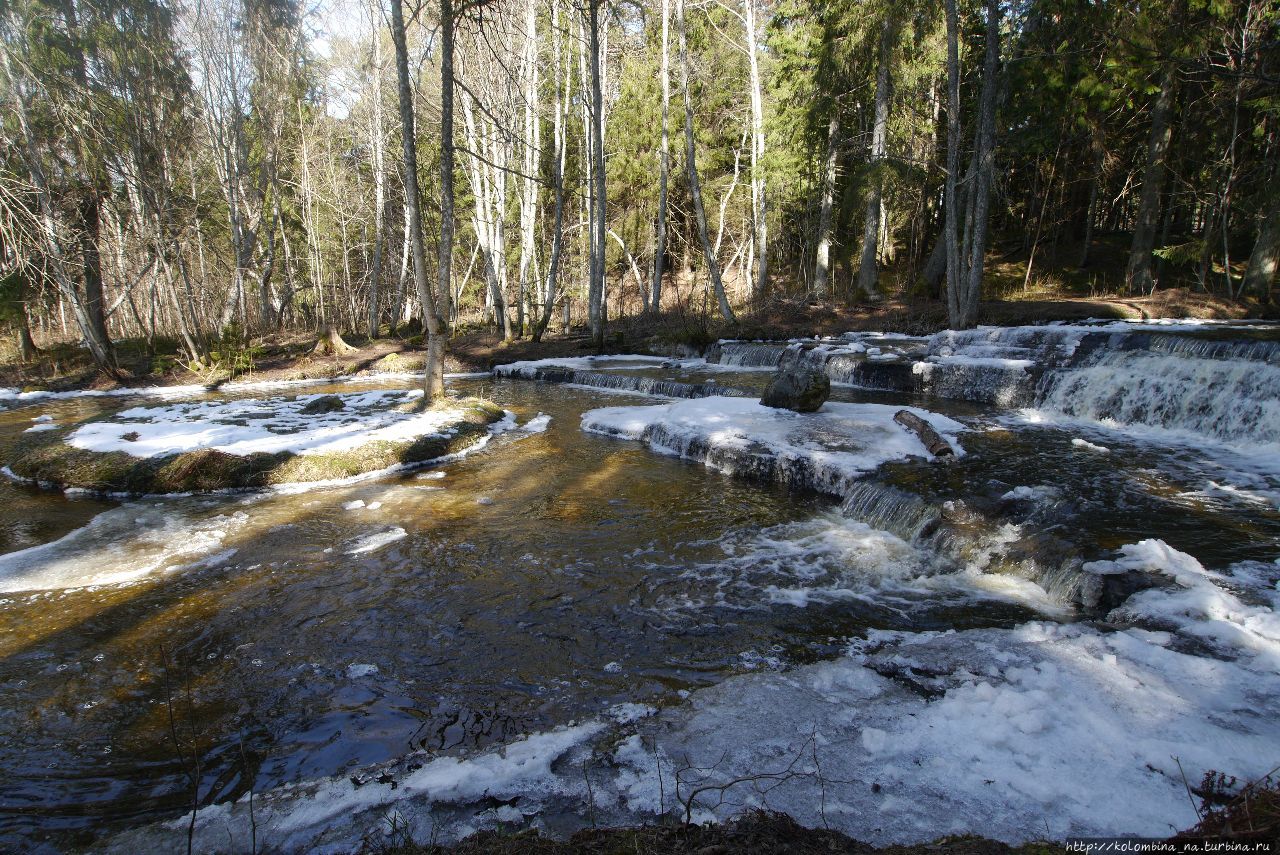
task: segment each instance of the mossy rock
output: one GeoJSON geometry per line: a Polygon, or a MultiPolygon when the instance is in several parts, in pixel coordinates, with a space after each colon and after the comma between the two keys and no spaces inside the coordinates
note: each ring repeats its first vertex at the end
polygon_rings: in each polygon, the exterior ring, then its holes
{"type": "Polygon", "coordinates": [[[323,395],[308,403],[301,409],[301,413],[305,415],[311,415],[335,412],[345,409],[345,402],[337,395],[323,395]]]}
{"type": "Polygon", "coordinates": [[[290,453],[235,455],[210,448],[153,458],[138,458],[121,451],[98,452],[75,448],[64,441],[76,425],[22,436],[14,447],[10,467],[15,474],[48,487],[85,489],[94,492],[134,495],[262,489],[280,485],[343,479],[400,465],[419,464],[461,452],[477,444],[487,435],[489,426],[505,417],[501,407],[480,399],[469,398],[440,405],[458,410],[458,419],[445,435],[428,435],[404,442],[374,441],[347,451],[317,454],[290,453]]]}

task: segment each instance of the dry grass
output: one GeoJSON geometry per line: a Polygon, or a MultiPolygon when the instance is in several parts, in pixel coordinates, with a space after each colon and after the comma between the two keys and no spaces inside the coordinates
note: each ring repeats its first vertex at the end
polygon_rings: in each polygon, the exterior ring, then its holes
{"type": "Polygon", "coordinates": [[[830,830],[805,828],[785,814],[758,811],[724,824],[692,825],[659,825],[625,828],[583,830],[564,841],[553,840],[532,832],[513,834],[482,831],[451,847],[405,843],[389,847],[369,847],[366,852],[394,855],[727,855],[741,853],[755,855],[866,855],[926,855],[1055,855],[1066,851],[1056,845],[1030,844],[1016,848],[996,841],[975,837],[948,838],[924,845],[877,848],[830,830]]]}

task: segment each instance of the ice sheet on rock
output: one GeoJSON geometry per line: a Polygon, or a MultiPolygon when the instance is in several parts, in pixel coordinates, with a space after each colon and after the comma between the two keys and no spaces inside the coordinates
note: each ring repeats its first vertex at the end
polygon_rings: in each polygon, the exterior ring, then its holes
{"type": "Polygon", "coordinates": [[[1251,667],[1280,675],[1280,619],[1271,608],[1246,604],[1230,589],[1232,578],[1207,570],[1192,556],[1171,547],[1162,540],[1149,539],[1122,547],[1117,558],[1085,564],[1085,569],[1097,572],[1118,572],[1138,570],[1162,574],[1170,578],[1175,586],[1149,589],[1134,595],[1112,614],[1112,619],[1143,620],[1177,628],[1184,635],[1205,641],[1224,655],[1238,655],[1251,667]]]}
{"type": "Polygon", "coordinates": [[[447,409],[408,413],[395,408],[421,397],[421,391],[377,391],[337,394],[344,407],[332,412],[307,414],[301,411],[322,395],[306,395],[288,399],[247,399],[197,402],[160,407],[135,407],[116,414],[112,421],[92,422],[77,429],[66,440],[75,447],[98,452],[122,451],[136,457],[151,457],[207,449],[238,455],[287,452],[302,454],[344,452],[374,441],[403,442],[427,435],[447,434],[459,419],[460,411],[447,409]]]}
{"type": "Polygon", "coordinates": [[[211,516],[199,513],[189,506],[170,501],[130,503],[99,514],[86,525],[52,542],[0,556],[0,592],[60,589],[135,581],[162,569],[207,559],[222,552],[225,541],[247,525],[250,517],[241,510],[211,516]]]}
{"type": "Polygon", "coordinates": [[[551,421],[551,416],[544,413],[539,413],[538,415],[530,419],[519,428],[526,433],[538,433],[545,432],[549,426],[551,421]]]}
{"type": "MultiPolygon", "coordinates": [[[[769,790],[768,807],[789,812],[807,826],[829,825],[872,844],[922,842],[950,834],[976,833],[1014,842],[1071,836],[1164,835],[1196,823],[1177,762],[1193,781],[1212,768],[1249,780],[1270,770],[1280,738],[1280,684],[1236,663],[1193,656],[1174,650],[1168,635],[1137,630],[1105,633],[1087,626],[1032,623],[1015,629],[913,634],[876,633],[847,657],[782,673],[742,676],[695,694],[688,709],[673,712],[657,737],[663,763],[712,767],[710,783],[784,768],[794,761],[805,775],[769,790]],[[821,780],[811,758],[815,748],[821,767],[821,780]]],[[[633,812],[642,813],[657,808],[654,753],[637,741],[616,751],[619,792],[633,812]]],[[[749,787],[739,787],[720,817],[754,805],[749,787]]]]}
{"type": "Polygon", "coordinates": [[[643,355],[600,355],[599,356],[557,357],[519,361],[496,366],[494,372],[498,376],[511,376],[534,379],[538,369],[552,367],[586,371],[599,369],[618,370],[641,370],[653,368],[671,360],[665,357],[658,357],[643,355]]]}
{"type": "MultiPolygon", "coordinates": [[[[803,466],[812,470],[806,477],[811,488],[840,496],[850,481],[888,461],[929,454],[916,436],[892,420],[899,407],[875,404],[826,403],[818,413],[802,414],[770,408],[748,399],[712,397],[645,407],[613,407],[590,410],[581,417],[583,430],[623,439],[644,440],[657,451],[704,461],[710,466],[731,473],[747,466],[746,459],[768,458],[784,467],[803,466]]],[[[911,409],[948,439],[958,454],[964,454],[956,435],[966,428],[952,419],[925,410],[911,409]]]]}
{"type": "MultiPolygon", "coordinates": [[[[251,824],[256,826],[257,838],[287,851],[348,852],[358,847],[381,822],[389,805],[416,839],[439,838],[441,842],[453,841],[476,829],[477,817],[443,829],[430,812],[434,808],[518,798],[523,813],[535,813],[546,801],[567,797],[579,805],[586,791],[579,768],[564,776],[552,770],[553,764],[597,735],[605,726],[599,722],[589,722],[526,735],[501,747],[468,757],[422,757],[421,762],[408,764],[409,772],[385,781],[379,776],[360,784],[346,776],[303,782],[253,794],[233,803],[204,808],[195,816],[195,841],[198,851],[219,849],[248,850],[251,824]]],[[[139,829],[108,843],[107,851],[148,851],[147,847],[171,843],[176,828],[184,835],[190,815],[166,824],[139,829]]]]}
{"type": "Polygon", "coordinates": [[[368,554],[376,551],[394,542],[407,537],[407,531],[399,526],[388,529],[370,533],[356,538],[347,544],[344,549],[344,553],[351,556],[368,554]]]}

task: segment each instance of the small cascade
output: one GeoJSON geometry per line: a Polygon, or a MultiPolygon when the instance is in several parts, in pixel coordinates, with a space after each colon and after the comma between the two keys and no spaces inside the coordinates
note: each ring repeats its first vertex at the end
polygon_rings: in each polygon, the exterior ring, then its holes
{"type": "Polygon", "coordinates": [[[728,366],[749,367],[776,367],[780,364],[787,349],[784,343],[729,341],[722,341],[711,345],[706,354],[706,362],[728,366]]]}
{"type": "Polygon", "coordinates": [[[941,517],[940,509],[918,495],[875,481],[865,480],[854,483],[846,493],[842,505],[843,515],[867,524],[872,527],[892,533],[909,542],[916,542],[927,532],[935,529],[941,517]]]}
{"type": "Polygon", "coordinates": [[[515,365],[500,365],[493,369],[494,376],[517,379],[526,379],[559,384],[568,384],[672,398],[699,398],[715,396],[736,397],[747,397],[748,393],[738,389],[709,382],[694,384],[636,375],[628,372],[610,373],[570,369],[553,365],[534,367],[515,365]]]}
{"type": "MultiPolygon", "coordinates": [[[[1230,444],[1248,446],[1280,444],[1280,365],[1248,358],[1197,357],[1168,351],[1100,348],[1093,352],[1086,364],[1046,374],[1037,403],[1041,409],[1071,417],[1117,425],[1148,427],[1190,433],[1230,444]]],[[[1212,348],[1206,343],[1206,352],[1230,353],[1230,349],[1212,348]]]]}
{"type": "Polygon", "coordinates": [[[944,358],[939,361],[923,361],[914,363],[911,368],[914,379],[913,390],[920,394],[941,398],[963,400],[990,404],[1004,408],[1027,406],[1034,402],[1039,370],[1031,361],[993,358],[944,358]]]}

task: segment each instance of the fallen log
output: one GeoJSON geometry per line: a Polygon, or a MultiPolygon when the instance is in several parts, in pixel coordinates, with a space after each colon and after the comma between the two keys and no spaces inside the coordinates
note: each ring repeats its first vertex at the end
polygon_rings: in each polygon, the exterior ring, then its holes
{"type": "Polygon", "coordinates": [[[944,438],[926,421],[910,411],[904,409],[897,412],[894,416],[894,421],[915,434],[920,440],[930,454],[937,459],[950,458],[954,456],[954,451],[948,441],[944,438]]]}

